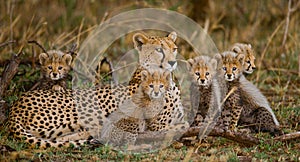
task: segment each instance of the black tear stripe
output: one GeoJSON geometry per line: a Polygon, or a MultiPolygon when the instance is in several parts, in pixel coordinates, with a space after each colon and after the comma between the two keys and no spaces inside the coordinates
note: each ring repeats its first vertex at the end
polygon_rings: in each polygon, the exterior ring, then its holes
{"type": "MultiPolygon", "coordinates": [[[[163,48],[162,48],[162,51],[163,57],[161,61],[161,68],[163,64],[163,60],[165,59],[165,54],[163,48]]],[[[164,47],[163,46],[163,44],[161,42],[161,47],[164,47]]]]}
{"type": "Polygon", "coordinates": [[[247,69],[245,70],[249,70],[251,66],[251,63],[250,63],[247,69]]]}

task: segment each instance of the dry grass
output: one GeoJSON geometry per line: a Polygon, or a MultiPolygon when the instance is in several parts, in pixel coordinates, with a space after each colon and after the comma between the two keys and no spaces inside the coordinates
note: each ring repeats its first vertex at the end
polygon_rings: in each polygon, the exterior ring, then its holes
{"type": "MultiPolygon", "coordinates": [[[[36,40],[47,49],[55,48],[64,50],[69,49],[72,43],[76,43],[80,46],[83,41],[100,22],[123,11],[144,7],[156,7],[174,10],[191,17],[202,26],[210,34],[220,51],[227,50],[234,42],[250,42],[256,51],[258,70],[247,78],[255,83],[267,97],[285,132],[300,131],[300,109],[300,48],[299,44],[300,40],[300,11],[299,0],[239,1],[222,0],[211,1],[207,0],[190,2],[177,0],[173,1],[169,0],[165,1],[152,0],[131,2],[112,0],[104,0],[99,3],[95,1],[75,1],[71,0],[57,1],[34,1],[9,0],[0,2],[0,59],[1,71],[13,52],[17,52],[23,46],[25,54],[18,74],[13,81],[5,99],[11,103],[24,91],[28,90],[38,78],[38,66],[35,66],[37,55],[42,50],[27,43],[28,40],[36,40]],[[2,44],[10,41],[16,41],[8,45],[2,44]],[[288,6],[290,2],[290,10],[288,6]]],[[[276,142],[272,145],[261,144],[255,147],[247,148],[227,140],[219,138],[208,138],[206,142],[202,143],[197,153],[193,153],[194,146],[185,146],[180,149],[169,148],[150,154],[125,155],[119,152],[113,151],[106,147],[92,148],[94,149],[85,148],[81,150],[47,150],[42,152],[24,149],[24,145],[7,138],[4,130],[0,132],[0,145],[10,145],[16,151],[11,154],[1,151],[1,160],[10,160],[23,159],[30,160],[75,161],[79,160],[96,161],[107,160],[146,161],[150,160],[185,161],[195,160],[208,161],[235,161],[239,159],[266,160],[299,160],[300,155],[298,151],[300,147],[299,140],[289,143],[276,142]]],[[[132,48],[131,39],[123,37],[112,45],[106,53],[114,59],[127,50],[132,48]]],[[[183,45],[181,50],[190,53],[191,49],[183,45]]],[[[271,138],[266,134],[257,134],[264,138],[271,138]]],[[[190,57],[189,53],[184,57],[190,57]]]]}

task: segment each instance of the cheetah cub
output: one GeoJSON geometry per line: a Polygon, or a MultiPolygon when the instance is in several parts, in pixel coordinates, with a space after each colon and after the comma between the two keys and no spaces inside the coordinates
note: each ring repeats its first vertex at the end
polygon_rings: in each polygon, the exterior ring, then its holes
{"type": "Polygon", "coordinates": [[[258,104],[257,99],[258,98],[254,99],[253,96],[255,91],[249,92],[249,89],[244,88],[246,84],[242,84],[245,78],[243,75],[244,68],[243,70],[245,55],[227,51],[222,53],[221,56],[216,56],[222,58],[223,68],[223,76],[226,81],[228,92],[234,88],[236,89],[227,99],[224,104],[220,121],[222,121],[221,124],[227,129],[234,130],[239,122],[246,123],[251,125],[252,130],[261,131],[266,131],[271,132],[271,134],[280,132],[277,124],[277,120],[274,120],[274,114],[272,110],[268,110],[266,107],[262,107],[263,104],[258,104]]]}
{"type": "Polygon", "coordinates": [[[69,54],[63,53],[62,51],[56,50],[49,50],[51,51],[47,51],[47,53],[41,53],[39,56],[39,61],[41,65],[41,79],[40,83],[37,87],[32,89],[44,89],[44,90],[48,89],[56,91],[65,91],[67,86],[66,83],[66,79],[71,69],[72,56],[69,54]]]}
{"type": "Polygon", "coordinates": [[[122,146],[127,145],[134,145],[134,144],[139,133],[143,132],[147,129],[147,125],[150,120],[158,115],[162,110],[165,103],[164,97],[166,92],[170,86],[171,76],[169,71],[164,71],[161,69],[150,69],[148,70],[143,70],[141,73],[141,83],[136,93],[133,95],[131,101],[127,100],[120,106],[118,110],[112,113],[104,124],[103,129],[101,133],[101,138],[106,142],[112,143],[112,145],[122,146]]]}
{"type": "Polygon", "coordinates": [[[236,43],[231,47],[230,51],[234,52],[238,54],[244,54],[245,56],[245,62],[243,68],[244,66],[244,72],[247,74],[252,74],[255,69],[256,69],[255,60],[254,52],[252,48],[251,44],[240,43],[236,43]]]}
{"type": "Polygon", "coordinates": [[[235,91],[229,95],[225,102],[224,102],[220,120],[219,121],[219,125],[225,129],[226,130],[235,130],[237,126],[243,107],[242,99],[241,88],[239,84],[239,79],[243,72],[243,68],[245,56],[244,54],[235,54],[237,53],[226,51],[228,52],[224,52],[221,54],[222,55],[218,54],[214,57],[222,60],[222,71],[220,75],[223,76],[223,77],[226,82],[226,86],[227,90],[225,91],[229,92],[233,89],[235,89],[235,91]]]}
{"type": "MultiPolygon", "coordinates": [[[[267,114],[271,114],[273,122],[275,123],[276,127],[279,127],[279,123],[275,115],[266,98],[255,85],[248,80],[246,78],[243,74],[240,78],[240,83],[243,90],[246,94],[243,96],[245,97],[254,104],[261,108],[259,111],[254,114],[253,115],[253,110],[251,110],[251,107],[244,107],[239,124],[240,125],[246,125],[256,120],[255,118],[261,118],[256,115],[262,116],[264,113],[265,115],[264,111],[268,111],[267,114]],[[250,110],[247,110],[247,108],[250,108],[250,110]]],[[[231,49],[231,51],[236,52],[234,53],[241,54],[241,53],[245,54],[244,71],[244,73],[249,74],[253,73],[253,72],[256,68],[255,63],[255,59],[254,52],[252,48],[251,44],[237,43],[235,43],[231,49]]],[[[252,127],[252,131],[258,131],[260,130],[256,127],[252,127]]],[[[276,131],[277,133],[281,134],[281,132],[276,131]]],[[[273,131],[270,132],[273,134],[273,131]]]]}
{"type": "Polygon", "coordinates": [[[216,79],[217,65],[217,60],[211,58],[207,56],[199,56],[188,60],[188,67],[190,75],[192,78],[192,82],[190,87],[191,99],[191,105],[193,106],[193,110],[197,110],[196,115],[193,122],[190,126],[199,126],[205,120],[212,119],[210,123],[214,121],[212,120],[217,117],[220,112],[220,91],[218,83],[216,79]],[[210,116],[207,119],[207,115],[210,116]]]}

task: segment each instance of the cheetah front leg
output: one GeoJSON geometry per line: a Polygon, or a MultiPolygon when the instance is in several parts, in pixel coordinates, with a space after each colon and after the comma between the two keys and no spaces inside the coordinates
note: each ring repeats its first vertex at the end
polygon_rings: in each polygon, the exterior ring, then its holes
{"type": "Polygon", "coordinates": [[[229,96],[230,105],[232,105],[231,112],[231,119],[229,127],[229,130],[234,131],[235,131],[243,109],[241,98],[240,94],[238,92],[233,94],[232,94],[230,98],[229,96]]]}
{"type": "Polygon", "coordinates": [[[237,91],[229,96],[225,102],[224,107],[221,114],[221,117],[218,123],[220,127],[222,127],[225,131],[232,130],[230,131],[236,130],[236,127],[238,123],[239,117],[240,119],[241,113],[243,108],[241,99],[238,89],[237,91]]]}

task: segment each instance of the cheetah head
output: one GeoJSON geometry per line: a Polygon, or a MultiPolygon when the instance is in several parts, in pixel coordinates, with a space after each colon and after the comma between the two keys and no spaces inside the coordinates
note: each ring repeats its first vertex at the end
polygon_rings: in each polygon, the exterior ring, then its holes
{"type": "Polygon", "coordinates": [[[54,80],[58,80],[66,77],[69,72],[71,68],[71,66],[72,56],[69,54],[64,54],[63,52],[55,50],[51,50],[46,53],[42,53],[39,55],[39,59],[41,66],[41,70],[42,76],[46,78],[47,79],[54,80]]]}
{"type": "Polygon", "coordinates": [[[167,71],[157,68],[150,68],[152,69],[144,70],[141,72],[142,76],[142,81],[141,86],[144,94],[146,94],[151,99],[155,99],[162,98],[164,95],[166,90],[169,88],[171,76],[169,71],[167,71]]]}
{"type": "Polygon", "coordinates": [[[226,81],[232,81],[239,78],[242,74],[243,72],[243,68],[244,64],[245,56],[244,54],[237,54],[233,52],[228,51],[224,52],[221,55],[223,65],[222,69],[223,69],[222,71],[226,81]]]}
{"type": "Polygon", "coordinates": [[[134,46],[137,51],[138,51],[139,55],[139,61],[140,65],[141,65],[147,69],[150,65],[154,65],[170,71],[172,71],[176,68],[177,64],[176,58],[177,52],[177,47],[175,43],[177,36],[176,32],[171,32],[168,36],[164,37],[160,37],[148,36],[144,34],[140,33],[136,33],[133,37],[134,46]]]}
{"type": "Polygon", "coordinates": [[[251,44],[235,43],[232,48],[231,51],[232,51],[238,54],[243,54],[245,55],[244,72],[248,74],[254,73],[252,72],[256,69],[255,60],[254,52],[252,48],[251,44]]]}
{"type": "Polygon", "coordinates": [[[213,78],[216,73],[217,67],[217,60],[211,58],[207,56],[198,56],[193,59],[189,59],[188,62],[188,67],[190,74],[192,77],[192,81],[198,85],[207,87],[211,85],[212,81],[213,78]]]}

